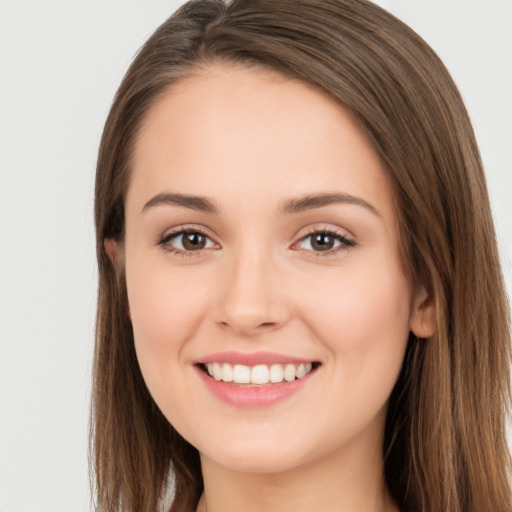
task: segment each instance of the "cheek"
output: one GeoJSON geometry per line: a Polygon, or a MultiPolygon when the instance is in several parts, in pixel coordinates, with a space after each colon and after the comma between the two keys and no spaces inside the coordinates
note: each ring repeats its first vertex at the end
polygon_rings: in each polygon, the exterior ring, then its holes
{"type": "Polygon", "coordinates": [[[390,265],[383,273],[377,268],[373,271],[358,272],[356,268],[332,279],[317,288],[317,292],[302,304],[303,317],[307,319],[309,327],[330,351],[334,362],[335,377],[343,389],[354,389],[352,396],[357,397],[361,392],[373,396],[372,401],[386,401],[401,368],[409,334],[410,298],[409,286],[402,272],[390,265]]]}
{"type": "Polygon", "coordinates": [[[206,299],[208,292],[208,286],[199,287],[194,285],[184,272],[173,272],[164,264],[137,263],[135,257],[131,262],[127,261],[126,272],[128,299],[137,355],[141,369],[149,387],[168,380],[172,369],[185,362],[183,348],[199,327],[205,315],[206,299]]]}
{"type": "Polygon", "coordinates": [[[302,310],[310,312],[311,321],[325,329],[325,333],[330,333],[334,336],[342,332],[348,335],[344,341],[355,348],[360,345],[370,332],[379,333],[384,337],[388,334],[392,336],[393,331],[408,332],[408,323],[410,312],[410,295],[408,283],[400,272],[389,271],[381,273],[377,271],[371,272],[361,272],[356,269],[349,269],[338,275],[334,274],[324,281],[316,281],[315,292],[305,297],[306,301],[302,310]]]}

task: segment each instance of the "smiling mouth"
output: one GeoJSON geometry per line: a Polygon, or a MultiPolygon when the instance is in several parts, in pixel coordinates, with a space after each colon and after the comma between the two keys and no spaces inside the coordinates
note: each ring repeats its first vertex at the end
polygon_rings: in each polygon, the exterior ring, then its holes
{"type": "Polygon", "coordinates": [[[261,364],[250,366],[239,364],[232,365],[228,363],[215,362],[211,363],[201,363],[199,366],[205,374],[217,381],[243,386],[261,386],[291,382],[301,379],[316,369],[320,366],[319,362],[300,363],[274,364],[269,365],[261,364]]]}

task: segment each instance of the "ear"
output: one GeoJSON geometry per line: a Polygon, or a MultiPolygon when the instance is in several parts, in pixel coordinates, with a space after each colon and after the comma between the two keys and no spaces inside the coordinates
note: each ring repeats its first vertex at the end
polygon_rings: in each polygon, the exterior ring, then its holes
{"type": "Polygon", "coordinates": [[[113,264],[115,265],[117,261],[119,249],[118,242],[115,240],[111,238],[107,238],[105,239],[104,240],[104,248],[112,263],[113,264]]]}
{"type": "Polygon", "coordinates": [[[418,290],[413,300],[410,321],[410,330],[419,338],[427,338],[433,335],[436,331],[436,325],[435,302],[434,298],[429,294],[422,285],[418,290]]]}

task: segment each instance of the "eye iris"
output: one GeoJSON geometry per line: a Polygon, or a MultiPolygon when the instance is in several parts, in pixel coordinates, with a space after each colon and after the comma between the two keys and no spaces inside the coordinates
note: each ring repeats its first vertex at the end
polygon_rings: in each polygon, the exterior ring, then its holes
{"type": "Polygon", "coordinates": [[[184,233],[182,242],[183,246],[186,250],[199,250],[204,248],[206,244],[206,237],[199,233],[184,233]]]}
{"type": "Polygon", "coordinates": [[[332,249],[334,246],[335,240],[331,235],[323,233],[319,233],[312,236],[311,244],[314,250],[321,251],[326,251],[332,249]]]}

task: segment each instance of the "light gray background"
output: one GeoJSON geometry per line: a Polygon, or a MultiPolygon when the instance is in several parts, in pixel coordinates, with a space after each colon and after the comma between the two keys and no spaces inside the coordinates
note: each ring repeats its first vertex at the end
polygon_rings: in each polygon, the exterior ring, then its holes
{"type": "MultiPolygon", "coordinates": [[[[134,53],[155,28],[168,17],[180,2],[176,0],[0,0],[0,443],[0,512],[79,512],[91,510],[87,470],[87,432],[96,284],[92,214],[94,170],[99,137],[112,97],[134,53]]],[[[512,290],[512,87],[512,0],[382,0],[377,2],[404,20],[423,36],[443,58],[462,91],[474,123],[486,167],[509,294],[512,290]]]]}

